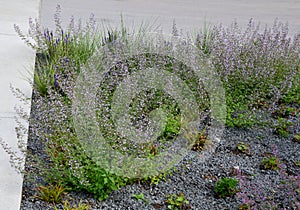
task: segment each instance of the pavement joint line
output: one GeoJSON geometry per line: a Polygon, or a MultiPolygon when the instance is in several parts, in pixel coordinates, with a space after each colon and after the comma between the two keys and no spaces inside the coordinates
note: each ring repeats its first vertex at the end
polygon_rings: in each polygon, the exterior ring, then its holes
{"type": "Polygon", "coordinates": [[[15,119],[15,116],[7,117],[9,116],[2,117],[4,116],[0,116],[0,119],[15,119]]]}
{"type": "Polygon", "coordinates": [[[0,31],[0,35],[3,36],[17,36],[17,34],[9,33],[1,33],[0,31]]]}

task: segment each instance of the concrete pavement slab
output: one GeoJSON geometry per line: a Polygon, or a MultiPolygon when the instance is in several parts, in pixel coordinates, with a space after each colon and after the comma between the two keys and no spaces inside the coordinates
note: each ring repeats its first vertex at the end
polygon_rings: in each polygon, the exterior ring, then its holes
{"type": "Polygon", "coordinates": [[[1,69],[0,74],[0,95],[5,98],[0,99],[0,117],[5,117],[14,115],[15,111],[14,106],[19,103],[19,99],[16,98],[12,93],[10,89],[10,84],[13,86],[18,88],[24,92],[28,97],[31,93],[31,87],[27,81],[32,75],[34,64],[35,53],[30,48],[26,46],[20,38],[15,35],[5,35],[1,34],[0,37],[0,41],[1,45],[0,52],[1,57],[0,62],[1,69]]]}
{"type": "MultiPolygon", "coordinates": [[[[17,174],[14,168],[11,167],[9,161],[9,155],[0,148],[0,163],[1,161],[0,170],[0,209],[10,209],[12,210],[19,209],[21,196],[22,179],[21,175],[17,174]]],[[[16,137],[15,128],[15,122],[14,118],[0,118],[0,135],[12,148],[12,149],[17,151],[16,137]]]]}
{"type": "MultiPolygon", "coordinates": [[[[15,105],[21,105],[20,101],[14,97],[9,87],[11,84],[24,92],[29,98],[31,95],[31,88],[29,84],[25,79],[25,71],[29,71],[33,72],[34,61],[35,57],[35,52],[25,45],[22,40],[18,37],[14,31],[14,24],[18,24],[25,33],[28,29],[28,17],[38,18],[40,1],[38,0],[9,0],[11,1],[0,0],[0,82],[0,138],[4,140],[14,151],[18,151],[16,134],[15,131],[16,123],[14,117],[17,113],[13,110],[15,105]]],[[[22,177],[10,166],[9,159],[9,155],[0,146],[0,210],[15,210],[20,208],[22,184],[22,177]]],[[[30,105],[23,108],[28,114],[30,110],[30,105]]]]}
{"type": "Polygon", "coordinates": [[[10,0],[8,1],[4,0],[0,0],[0,12],[1,10],[0,17],[0,34],[12,35],[16,35],[13,26],[14,24],[23,25],[23,26],[28,25],[28,18],[31,17],[35,18],[38,16],[34,13],[36,13],[39,11],[37,10],[39,6],[34,6],[38,0],[10,0]]]}
{"type": "Polygon", "coordinates": [[[290,33],[293,34],[300,31],[300,1],[294,0],[211,0],[210,1],[204,0],[137,0],[100,0],[96,1],[92,0],[52,0],[50,1],[43,1],[41,9],[41,24],[48,27],[54,27],[53,16],[57,4],[61,4],[63,24],[67,24],[71,15],[82,18],[88,18],[90,13],[94,13],[97,20],[116,26],[120,24],[120,13],[124,17],[127,26],[138,25],[143,21],[151,23],[157,19],[156,23],[162,27],[164,31],[171,31],[173,20],[175,19],[177,26],[184,31],[192,31],[202,29],[205,19],[208,24],[217,24],[222,23],[229,26],[235,20],[242,26],[246,26],[250,18],[254,18],[255,22],[261,22],[262,26],[268,25],[271,26],[276,18],[283,22],[289,21],[290,33]]]}

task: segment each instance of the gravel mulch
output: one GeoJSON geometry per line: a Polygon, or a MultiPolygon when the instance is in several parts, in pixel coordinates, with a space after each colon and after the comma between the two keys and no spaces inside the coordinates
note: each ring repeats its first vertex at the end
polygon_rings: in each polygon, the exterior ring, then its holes
{"type": "MultiPolygon", "coordinates": [[[[293,134],[290,137],[284,138],[274,134],[273,129],[269,128],[253,128],[249,129],[233,128],[225,128],[221,141],[212,157],[203,162],[199,158],[200,153],[192,151],[177,165],[177,170],[165,180],[156,185],[150,185],[145,183],[129,185],[111,193],[107,200],[100,202],[94,199],[92,195],[81,192],[71,192],[67,195],[70,201],[76,203],[80,201],[89,205],[91,209],[118,209],[122,210],[127,209],[137,210],[146,209],[167,209],[167,205],[165,202],[167,194],[179,194],[181,191],[190,202],[190,208],[203,210],[224,209],[237,209],[240,202],[236,196],[231,198],[217,198],[214,193],[213,188],[217,180],[223,177],[233,177],[232,171],[232,167],[237,166],[241,169],[242,173],[249,177],[249,183],[260,181],[260,185],[269,190],[274,190],[274,199],[275,203],[280,204],[281,208],[292,209],[290,199],[287,192],[283,189],[279,190],[276,185],[280,184],[280,174],[278,171],[262,170],[260,166],[261,161],[269,154],[273,152],[274,144],[278,149],[278,156],[282,162],[286,164],[286,171],[291,175],[300,175],[300,166],[294,163],[300,160],[300,143],[293,141],[293,134]],[[250,145],[250,150],[249,154],[243,154],[235,152],[236,146],[240,141],[250,145]],[[132,197],[132,194],[139,194],[144,193],[144,200],[138,200],[132,197]]],[[[21,206],[21,210],[54,209],[53,205],[40,200],[35,197],[38,184],[43,183],[42,177],[34,176],[25,176],[21,206]]],[[[43,155],[41,151],[43,146],[37,139],[33,138],[32,134],[28,141],[28,150],[36,154],[43,155]]],[[[294,122],[294,126],[290,128],[292,133],[300,133],[300,118],[295,116],[289,119],[294,122]]],[[[26,170],[32,174],[36,173],[35,162],[33,159],[27,158],[26,166],[26,170]]],[[[59,204],[55,206],[61,210],[63,205],[59,204]]]]}

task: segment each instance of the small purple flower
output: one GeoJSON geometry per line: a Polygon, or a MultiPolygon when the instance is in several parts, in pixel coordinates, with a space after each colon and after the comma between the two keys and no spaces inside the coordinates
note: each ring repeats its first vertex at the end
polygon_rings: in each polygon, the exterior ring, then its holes
{"type": "Polygon", "coordinates": [[[46,29],[44,32],[44,37],[47,38],[48,36],[47,32],[46,34],[46,29]]]}
{"type": "Polygon", "coordinates": [[[272,146],[273,150],[274,157],[275,156],[277,156],[278,152],[278,148],[274,143],[272,146]]]}
{"type": "Polygon", "coordinates": [[[68,41],[68,39],[67,35],[64,39],[64,41],[67,45],[68,41]]]}
{"type": "Polygon", "coordinates": [[[64,61],[67,65],[70,61],[68,57],[65,57],[64,60],[64,61]]]}
{"type": "Polygon", "coordinates": [[[60,76],[56,75],[54,77],[54,84],[55,88],[58,88],[59,86],[58,81],[59,77],[60,76]]]}
{"type": "Polygon", "coordinates": [[[55,42],[55,44],[58,44],[60,42],[60,38],[57,38],[55,42]]]}

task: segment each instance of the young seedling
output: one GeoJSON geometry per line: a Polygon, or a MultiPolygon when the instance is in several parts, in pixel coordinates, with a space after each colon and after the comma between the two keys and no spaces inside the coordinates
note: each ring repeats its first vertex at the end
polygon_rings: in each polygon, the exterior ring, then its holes
{"type": "Polygon", "coordinates": [[[159,174],[154,176],[150,176],[144,179],[143,181],[150,181],[150,185],[154,185],[153,184],[157,185],[160,183],[158,182],[165,181],[168,173],[166,172],[162,173],[159,174]]]}
{"type": "Polygon", "coordinates": [[[132,197],[137,199],[138,200],[144,200],[144,194],[142,193],[138,194],[132,194],[132,197]]]}
{"type": "Polygon", "coordinates": [[[293,138],[293,141],[296,142],[300,143],[300,134],[295,134],[293,138]]]}
{"type": "Polygon", "coordinates": [[[236,148],[238,152],[245,154],[249,154],[250,146],[249,144],[246,144],[242,142],[238,143],[236,148]]]}
{"type": "Polygon", "coordinates": [[[289,125],[290,127],[293,123],[288,121],[287,119],[283,118],[278,118],[278,124],[274,127],[275,129],[275,134],[277,134],[284,137],[288,137],[290,134],[289,129],[289,125]]]}
{"type": "MultiPolygon", "coordinates": [[[[71,205],[69,201],[67,200],[63,202],[63,210],[88,210],[90,209],[89,205],[81,203],[80,203],[77,205],[71,205]]],[[[53,208],[56,210],[58,210],[58,208],[56,207],[53,208]]]]}
{"type": "Polygon", "coordinates": [[[189,202],[183,193],[178,193],[180,194],[170,194],[167,196],[167,200],[165,201],[168,205],[168,209],[173,210],[186,210],[192,208],[189,206],[189,202]]]}
{"type": "Polygon", "coordinates": [[[239,210],[251,210],[250,206],[247,204],[243,204],[239,205],[239,210]]]}
{"type": "Polygon", "coordinates": [[[272,156],[266,159],[263,159],[262,164],[261,162],[261,167],[262,169],[275,170],[275,171],[278,170],[278,159],[274,156],[272,156]]]}

